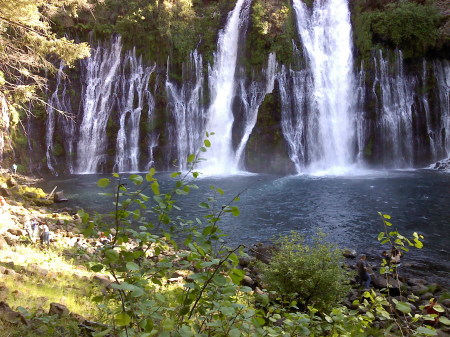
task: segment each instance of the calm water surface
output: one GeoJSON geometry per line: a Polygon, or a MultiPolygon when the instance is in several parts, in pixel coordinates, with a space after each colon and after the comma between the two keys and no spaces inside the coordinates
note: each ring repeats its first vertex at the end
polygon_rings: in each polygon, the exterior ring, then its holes
{"type": "MultiPolygon", "coordinates": [[[[197,205],[211,195],[210,184],[226,191],[220,202],[225,203],[245,189],[240,201],[235,204],[241,209],[241,215],[236,218],[228,215],[223,219],[221,227],[228,236],[226,239],[230,245],[240,243],[250,245],[259,241],[268,241],[274,236],[296,230],[308,236],[316,232],[318,228],[329,234],[329,239],[341,246],[376,255],[382,250],[376,238],[379,232],[383,230],[382,224],[377,214],[378,211],[391,215],[394,224],[403,235],[411,236],[414,231],[425,236],[425,247],[420,250],[412,249],[403,259],[404,264],[413,263],[419,276],[431,276],[443,284],[450,285],[450,174],[426,170],[416,171],[387,171],[367,173],[361,176],[333,177],[294,176],[284,177],[269,175],[244,175],[197,179],[196,183],[200,188],[192,193],[189,197],[178,198],[183,217],[192,219],[202,214],[197,205]]],[[[79,207],[106,213],[112,209],[112,199],[100,195],[95,181],[107,175],[72,175],[47,178],[43,186],[48,193],[56,185],[69,198],[68,207],[79,207]]],[[[158,174],[162,191],[172,185],[168,174],[158,174]]]]}

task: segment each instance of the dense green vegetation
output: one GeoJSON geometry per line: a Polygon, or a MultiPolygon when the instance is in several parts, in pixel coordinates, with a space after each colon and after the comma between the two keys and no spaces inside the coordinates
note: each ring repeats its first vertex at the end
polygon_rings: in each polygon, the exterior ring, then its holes
{"type": "Polygon", "coordinates": [[[431,2],[418,3],[413,1],[392,2],[378,0],[380,1],[355,1],[353,4],[353,19],[355,42],[360,54],[364,58],[370,57],[370,53],[374,48],[387,47],[393,49],[397,48],[402,50],[405,58],[411,58],[424,56],[430,51],[436,51],[448,44],[448,40],[440,29],[445,22],[444,18],[440,13],[437,7],[431,2]]]}
{"type": "Polygon", "coordinates": [[[320,310],[326,310],[336,304],[341,302],[351,289],[348,283],[352,276],[344,269],[344,259],[340,250],[325,240],[323,234],[319,233],[308,245],[304,238],[297,233],[293,233],[289,236],[284,236],[275,241],[276,251],[273,255],[269,264],[260,263],[259,268],[261,269],[263,282],[267,284],[268,289],[276,291],[286,301],[296,301],[298,306],[304,310],[311,305],[320,310]]]}

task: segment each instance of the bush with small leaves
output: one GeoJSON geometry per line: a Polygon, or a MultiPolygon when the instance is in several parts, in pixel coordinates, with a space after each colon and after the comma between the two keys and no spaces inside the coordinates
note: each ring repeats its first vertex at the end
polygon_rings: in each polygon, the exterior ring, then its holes
{"type": "Polygon", "coordinates": [[[275,291],[285,299],[290,301],[294,300],[298,302],[298,306],[304,309],[311,305],[320,310],[328,309],[339,303],[350,291],[349,281],[351,277],[344,267],[341,251],[325,240],[323,233],[318,233],[311,244],[306,244],[304,237],[294,231],[291,235],[280,237],[275,244],[279,249],[274,254],[269,264],[260,263],[259,267],[262,273],[262,279],[269,289],[275,291]]]}

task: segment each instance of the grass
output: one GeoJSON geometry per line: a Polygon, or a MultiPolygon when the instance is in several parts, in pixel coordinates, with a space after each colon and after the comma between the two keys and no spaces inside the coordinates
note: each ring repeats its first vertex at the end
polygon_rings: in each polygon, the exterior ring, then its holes
{"type": "Polygon", "coordinates": [[[56,247],[45,249],[30,245],[19,245],[7,250],[0,250],[0,263],[7,267],[14,263],[14,269],[17,273],[14,277],[6,275],[0,280],[0,284],[9,290],[0,292],[0,300],[6,301],[14,310],[19,307],[25,307],[30,313],[48,312],[51,302],[56,302],[67,306],[69,310],[91,320],[102,320],[99,309],[91,300],[92,296],[99,293],[98,285],[91,280],[93,274],[84,267],[78,265],[62,256],[62,251],[56,247]],[[32,274],[33,264],[49,271],[47,276],[32,274]]]}

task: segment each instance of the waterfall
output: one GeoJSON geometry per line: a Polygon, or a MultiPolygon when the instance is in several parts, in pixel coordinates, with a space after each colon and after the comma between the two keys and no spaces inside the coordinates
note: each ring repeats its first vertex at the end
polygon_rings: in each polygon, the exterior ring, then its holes
{"type": "MultiPolygon", "coordinates": [[[[293,4],[297,19],[297,26],[313,81],[311,87],[313,98],[312,105],[306,123],[296,124],[304,129],[296,132],[305,136],[307,154],[303,154],[302,160],[307,159],[311,171],[319,171],[323,170],[338,172],[347,171],[353,157],[354,123],[354,86],[352,44],[350,14],[346,0],[315,1],[312,10],[301,0],[294,0],[293,4]]],[[[298,148],[305,147],[298,144],[292,144],[287,136],[292,153],[296,150],[293,146],[298,148]]],[[[307,76],[299,84],[304,86],[307,76]]],[[[297,141],[301,141],[303,137],[297,137],[297,141]]],[[[297,111],[296,114],[300,114],[304,111],[297,111]]],[[[299,161],[301,156],[297,154],[299,161]]],[[[303,119],[296,116],[298,120],[303,119]]]]}
{"type": "Polygon", "coordinates": [[[278,76],[278,79],[282,104],[282,114],[281,125],[284,137],[288,145],[289,155],[290,159],[294,163],[297,173],[302,173],[309,158],[308,151],[311,145],[308,142],[315,134],[308,134],[313,129],[307,126],[310,124],[316,124],[315,115],[311,114],[313,103],[313,82],[311,74],[309,70],[305,69],[298,71],[294,71],[283,66],[278,76]]]}
{"type": "Polygon", "coordinates": [[[83,88],[82,97],[82,119],[80,125],[78,146],[77,147],[77,173],[95,173],[99,170],[100,166],[106,164],[107,159],[106,152],[107,143],[106,130],[107,123],[113,107],[114,101],[112,94],[120,63],[122,46],[120,37],[116,37],[112,39],[111,49],[100,45],[96,48],[92,50],[92,55],[87,59],[81,61],[82,69],[86,71],[85,76],[86,87],[83,88]]]}
{"type": "Polygon", "coordinates": [[[46,108],[47,115],[46,124],[46,156],[48,169],[54,174],[58,174],[57,166],[58,162],[56,155],[60,155],[63,150],[66,154],[65,171],[73,173],[74,169],[73,165],[74,143],[75,123],[73,119],[70,97],[67,92],[67,84],[65,71],[65,65],[61,61],[56,78],[56,86],[54,91],[51,95],[46,108]],[[55,131],[59,123],[60,127],[58,131],[62,134],[59,137],[60,143],[55,144],[55,131]]]}
{"type": "Polygon", "coordinates": [[[212,147],[206,152],[205,156],[207,160],[201,170],[206,173],[223,174],[233,173],[237,171],[237,165],[234,152],[232,146],[232,129],[234,119],[232,109],[232,104],[235,93],[235,75],[237,62],[238,44],[241,31],[245,27],[249,17],[251,0],[238,0],[234,9],[229,15],[226,26],[219,34],[217,50],[214,56],[214,66],[209,72],[209,77],[211,104],[208,111],[208,119],[206,125],[206,131],[217,133],[212,139],[212,147]]]}
{"type": "Polygon", "coordinates": [[[379,104],[377,126],[379,138],[383,138],[381,151],[383,163],[389,167],[412,167],[413,163],[413,127],[412,123],[414,99],[414,88],[416,84],[416,79],[404,73],[403,59],[401,51],[395,51],[395,61],[391,68],[389,61],[384,58],[381,49],[374,55],[375,75],[375,80],[373,86],[373,92],[376,97],[379,104]]]}
{"type": "Polygon", "coordinates": [[[241,102],[243,102],[244,130],[243,135],[236,150],[235,159],[235,167],[237,167],[242,160],[242,156],[250,136],[257,122],[258,110],[264,99],[267,94],[272,93],[277,72],[277,65],[275,53],[271,53],[268,58],[267,67],[264,72],[265,80],[262,84],[255,81],[251,82],[248,92],[245,88],[245,80],[241,78],[240,83],[241,102]]]}
{"type": "Polygon", "coordinates": [[[187,170],[187,157],[191,154],[196,152],[202,140],[204,128],[204,114],[203,101],[204,87],[203,60],[201,55],[196,50],[190,54],[189,61],[183,64],[181,88],[177,88],[176,84],[171,82],[169,78],[169,63],[167,66],[166,89],[169,104],[168,109],[170,110],[174,120],[174,129],[171,137],[174,141],[177,155],[177,163],[180,170],[187,170]]]}
{"type": "Polygon", "coordinates": [[[139,136],[140,138],[139,125],[142,112],[147,99],[151,95],[147,88],[151,74],[155,71],[156,65],[152,67],[144,67],[141,56],[137,59],[135,49],[131,50],[126,53],[124,59],[121,63],[122,70],[120,75],[116,77],[116,87],[114,91],[117,97],[119,120],[119,129],[116,141],[116,148],[115,171],[121,172],[128,171],[135,172],[139,170],[139,136]]]}
{"type": "Polygon", "coordinates": [[[438,97],[440,112],[439,126],[433,133],[436,148],[436,152],[442,154],[437,159],[441,159],[445,157],[450,157],[450,62],[447,60],[436,60],[433,64],[433,68],[438,88],[438,97]]]}

